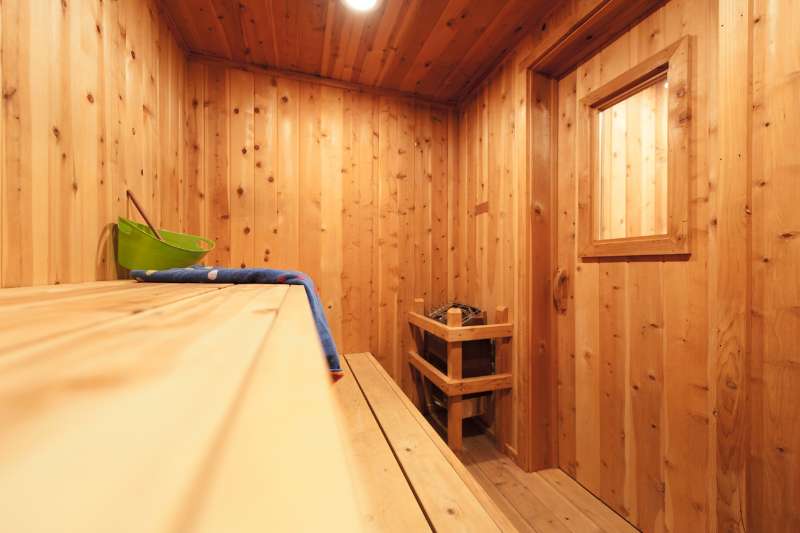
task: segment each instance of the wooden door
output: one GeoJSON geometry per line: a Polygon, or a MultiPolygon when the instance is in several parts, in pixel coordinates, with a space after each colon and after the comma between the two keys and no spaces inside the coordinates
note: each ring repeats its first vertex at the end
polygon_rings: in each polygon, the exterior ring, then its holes
{"type": "MultiPolygon", "coordinates": [[[[711,2],[670,2],[558,82],[556,250],[553,271],[563,270],[567,277],[564,311],[556,311],[556,348],[558,352],[558,466],[644,532],[712,530],[709,518],[713,479],[712,406],[709,378],[710,330],[709,323],[709,170],[712,161],[707,93],[712,83],[713,47],[716,31],[711,2]],[[578,106],[582,97],[688,34],[692,40],[692,86],[691,169],[689,178],[691,255],[687,257],[657,257],[581,260],[576,253],[577,179],[589,169],[581,168],[576,146],[578,106]]],[[[639,175],[645,162],[635,156],[643,140],[623,135],[614,155],[627,175],[639,175]]]]}

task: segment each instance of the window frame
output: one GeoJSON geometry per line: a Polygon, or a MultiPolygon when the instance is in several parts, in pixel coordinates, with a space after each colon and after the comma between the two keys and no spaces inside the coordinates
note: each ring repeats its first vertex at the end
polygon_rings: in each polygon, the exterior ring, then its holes
{"type": "Polygon", "coordinates": [[[690,68],[690,39],[686,36],[585,96],[579,103],[578,156],[580,173],[578,188],[578,251],[581,258],[588,258],[690,254],[689,208],[691,103],[690,68]],[[599,112],[606,109],[647,87],[655,77],[662,76],[665,71],[668,83],[667,184],[666,234],[606,239],[600,239],[597,225],[599,210],[596,202],[600,176],[598,161],[600,157],[599,112]]]}

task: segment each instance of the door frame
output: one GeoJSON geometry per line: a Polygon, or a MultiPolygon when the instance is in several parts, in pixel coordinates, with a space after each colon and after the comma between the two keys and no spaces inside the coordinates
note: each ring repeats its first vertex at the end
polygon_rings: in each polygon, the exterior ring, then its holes
{"type": "Polygon", "coordinates": [[[518,62],[517,69],[525,72],[525,121],[524,135],[526,187],[523,201],[527,215],[519,239],[527,246],[521,253],[523,291],[527,298],[524,306],[527,311],[530,345],[520,353],[520,382],[519,445],[516,462],[527,472],[568,465],[560,465],[558,439],[559,430],[558,409],[558,311],[554,305],[553,278],[559,270],[556,208],[558,204],[557,160],[558,146],[558,81],[640,21],[665,4],[668,0],[603,0],[576,22],[572,17],[547,17],[531,53],[518,62]]]}

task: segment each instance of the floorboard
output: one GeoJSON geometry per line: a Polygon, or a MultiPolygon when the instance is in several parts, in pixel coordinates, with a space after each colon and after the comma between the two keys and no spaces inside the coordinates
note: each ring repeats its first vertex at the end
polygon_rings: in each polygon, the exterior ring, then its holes
{"type": "Polygon", "coordinates": [[[560,470],[553,469],[530,473],[523,472],[512,460],[498,452],[488,436],[484,434],[476,434],[465,437],[462,459],[469,470],[505,514],[520,531],[539,533],[637,533],[636,529],[560,470]]]}

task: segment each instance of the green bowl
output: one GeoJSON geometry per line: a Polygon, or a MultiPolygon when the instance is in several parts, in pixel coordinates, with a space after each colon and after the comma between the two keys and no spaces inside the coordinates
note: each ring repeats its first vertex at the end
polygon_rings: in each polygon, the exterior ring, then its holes
{"type": "Polygon", "coordinates": [[[214,241],[204,238],[188,234],[159,230],[164,241],[160,241],[147,226],[119,216],[117,225],[118,231],[117,260],[120,265],[130,270],[163,270],[173,268],[187,267],[199,263],[205,255],[213,249],[215,245],[214,241]]]}

